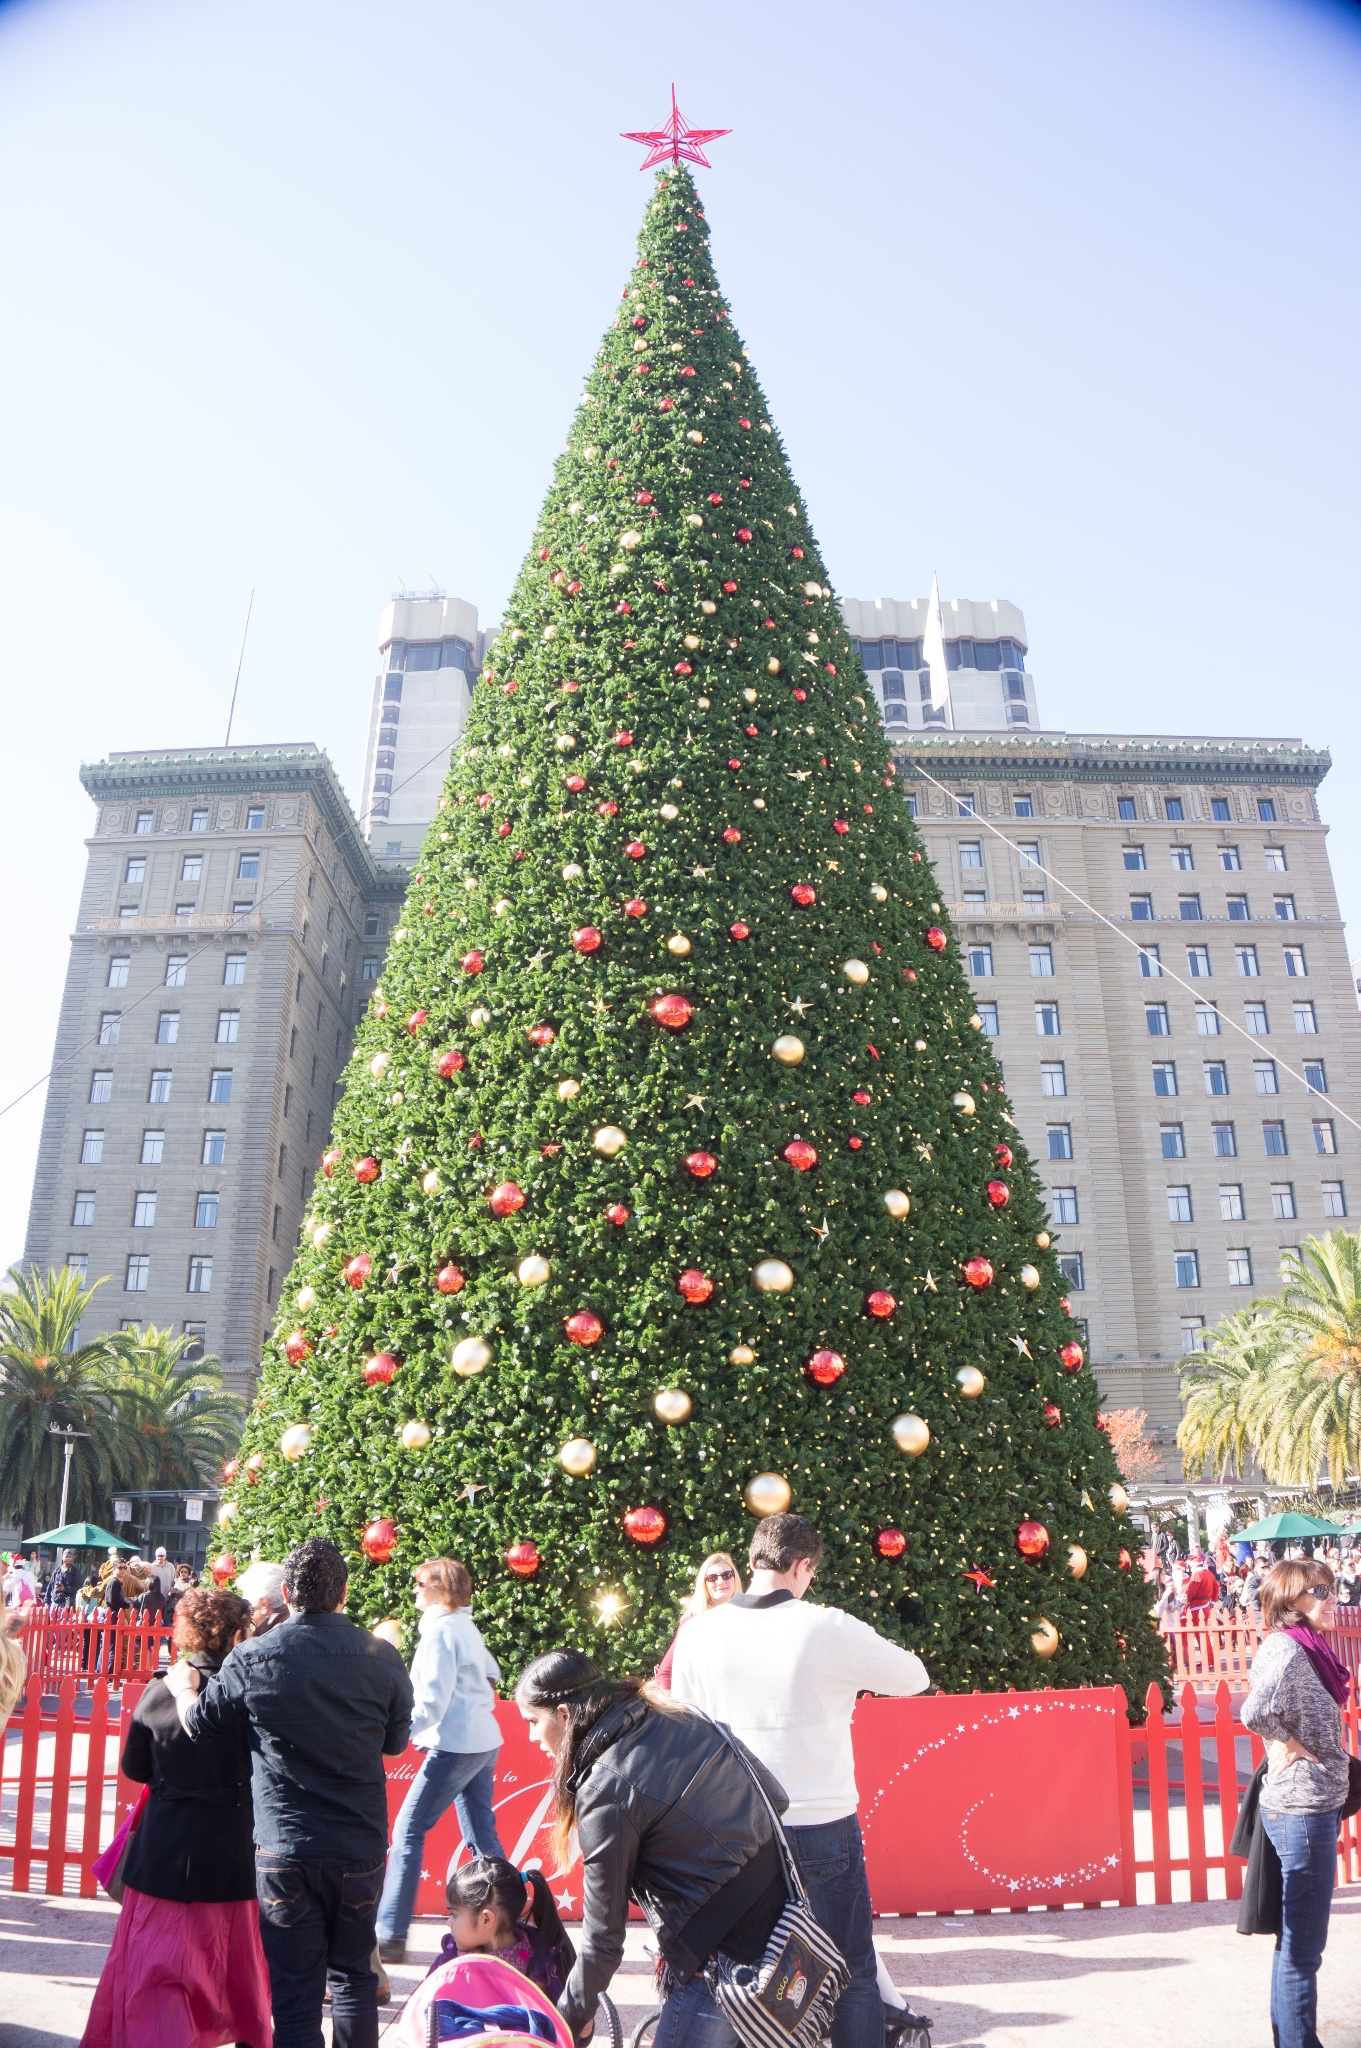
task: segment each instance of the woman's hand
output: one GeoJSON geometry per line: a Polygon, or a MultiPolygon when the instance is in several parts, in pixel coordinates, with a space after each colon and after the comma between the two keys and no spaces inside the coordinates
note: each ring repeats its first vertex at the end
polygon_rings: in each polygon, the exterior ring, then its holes
{"type": "Polygon", "coordinates": [[[1273,1740],[1268,1743],[1268,1778],[1279,1777],[1284,1771],[1300,1761],[1315,1762],[1319,1760],[1296,1738],[1292,1737],[1283,1741],[1273,1740]]]}

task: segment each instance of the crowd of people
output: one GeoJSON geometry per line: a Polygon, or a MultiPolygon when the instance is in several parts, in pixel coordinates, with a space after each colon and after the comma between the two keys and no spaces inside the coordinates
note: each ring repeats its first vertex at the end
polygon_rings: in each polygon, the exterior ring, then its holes
{"type": "Polygon", "coordinates": [[[1278,1559],[1276,1551],[1288,1548],[1297,1559],[1311,1555],[1327,1565],[1333,1577],[1337,1607],[1361,1609],[1361,1550],[1352,1543],[1275,1545],[1268,1542],[1250,1543],[1220,1536],[1213,1544],[1182,1557],[1176,1538],[1164,1529],[1153,1546],[1153,1569],[1157,1586],[1156,1612],[1159,1618],[1182,1615],[1192,1620],[1214,1607],[1259,1628],[1262,1623],[1262,1585],[1278,1559]]]}

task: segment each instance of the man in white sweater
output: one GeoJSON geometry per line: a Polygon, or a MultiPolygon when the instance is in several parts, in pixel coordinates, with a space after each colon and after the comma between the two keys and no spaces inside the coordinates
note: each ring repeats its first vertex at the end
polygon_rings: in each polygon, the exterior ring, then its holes
{"type": "Polygon", "coordinates": [[[850,1723],[858,1693],[909,1696],[927,1689],[929,1677],[919,1657],[887,1641],[866,1624],[835,1608],[803,1604],[825,1549],[818,1531],[801,1516],[777,1513],[762,1520],[750,1545],[750,1590],[690,1621],[677,1639],[672,1694],[726,1725],[781,1782],[791,1801],[783,1821],[815,1915],[836,1941],[852,1971],[851,1981],[838,2004],[831,2035],[833,2048],[884,2048],[884,2013],[879,1992],[870,1900],[859,1824],[850,1723]]]}

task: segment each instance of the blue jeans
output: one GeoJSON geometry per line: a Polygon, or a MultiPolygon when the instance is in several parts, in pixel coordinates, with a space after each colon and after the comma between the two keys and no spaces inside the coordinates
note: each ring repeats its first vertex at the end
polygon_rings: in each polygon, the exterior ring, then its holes
{"type": "MultiPolygon", "coordinates": [[[[884,2048],[884,2010],[879,1990],[871,1906],[858,1817],[854,1813],[831,1823],[787,1828],[786,1832],[815,1917],[836,1942],[851,1971],[851,1980],[837,2004],[831,2030],[832,2048],[884,2048]]],[[[671,1992],[657,2026],[653,2048],[738,2048],[738,2037],[716,2006],[702,1975],[671,1992]]]]}
{"type": "Polygon", "coordinates": [[[1271,2021],[1276,2048],[1320,2048],[1316,2027],[1318,1971],[1325,1947],[1336,1871],[1338,1813],[1272,1813],[1264,1799],[1258,1811],[1264,1828],[1281,1861],[1283,1877],[1282,1927],[1273,1959],[1271,1994],[1271,2021]]]}
{"type": "Polygon", "coordinates": [[[455,1802],[464,1839],[474,1856],[506,1857],[496,1827],[492,1803],[495,1764],[500,1749],[470,1754],[429,1750],[407,1794],[394,1825],[386,1881],[376,1919],[379,1942],[406,1939],[415,1905],[426,1835],[451,1804],[455,1802]]]}
{"type": "Polygon", "coordinates": [[[269,1971],[274,2025],[274,2048],[322,2048],[322,1995],[330,1981],[334,2048],[378,2048],[377,1979],[372,1967],[375,1915],[384,1863],[295,1862],[282,1855],[257,1849],[256,1870],[261,1939],[269,1971]]]}

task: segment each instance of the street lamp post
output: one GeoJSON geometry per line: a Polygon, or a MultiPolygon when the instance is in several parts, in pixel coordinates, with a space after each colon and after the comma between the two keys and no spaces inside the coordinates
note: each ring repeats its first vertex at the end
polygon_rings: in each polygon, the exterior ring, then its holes
{"type": "Polygon", "coordinates": [[[64,1428],[51,1423],[48,1432],[64,1440],[64,1464],[58,1527],[65,1526],[68,1504],[70,1472],[75,1439],[88,1439],[89,1433],[76,1431],[69,1424],[64,1428]]]}

